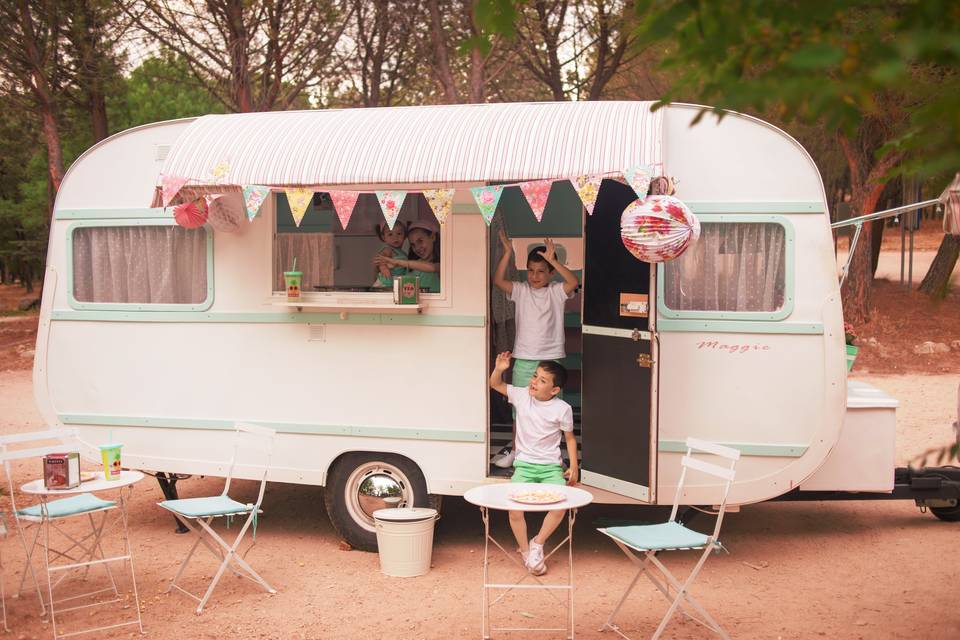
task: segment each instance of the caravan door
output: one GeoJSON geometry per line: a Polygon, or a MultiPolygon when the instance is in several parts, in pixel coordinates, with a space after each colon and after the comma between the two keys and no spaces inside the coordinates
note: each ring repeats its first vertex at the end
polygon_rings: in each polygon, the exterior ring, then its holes
{"type": "Polygon", "coordinates": [[[654,366],[649,317],[655,307],[651,286],[651,266],[632,257],[620,240],[620,217],[625,207],[637,197],[630,187],[610,181],[605,181],[592,216],[587,216],[585,226],[585,257],[583,283],[581,417],[582,483],[647,502],[654,502],[656,487],[656,443],[655,404],[653,396],[654,366]]]}

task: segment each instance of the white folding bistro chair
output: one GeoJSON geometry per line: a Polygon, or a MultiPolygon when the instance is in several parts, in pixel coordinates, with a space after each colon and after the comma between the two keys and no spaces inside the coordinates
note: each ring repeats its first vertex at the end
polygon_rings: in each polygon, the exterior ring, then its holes
{"type": "MultiPolygon", "coordinates": [[[[32,458],[68,451],[88,451],[92,448],[80,439],[76,428],[61,428],[52,430],[0,436],[0,454],[6,475],[14,522],[25,554],[26,565],[16,593],[22,592],[27,575],[32,577],[43,616],[49,606],[55,638],[57,636],[57,609],[60,613],[120,601],[121,596],[101,543],[108,526],[105,512],[118,508],[115,501],[101,499],[90,493],[82,493],[63,498],[46,500],[32,506],[21,508],[17,507],[11,461],[32,458]],[[91,592],[73,595],[56,600],[53,592],[72,569],[83,568],[85,575],[91,566],[102,566],[110,583],[108,587],[91,592]],[[44,572],[47,578],[47,598],[44,598],[34,564],[34,556],[37,549],[44,550],[44,572]],[[89,531],[81,534],[64,526],[68,520],[77,517],[85,517],[89,524],[89,531]],[[60,548],[51,547],[51,533],[56,534],[63,542],[60,548]],[[95,598],[95,603],[61,606],[85,598],[95,598]],[[36,524],[35,532],[29,541],[24,524],[36,524]],[[33,446],[42,441],[60,440],[58,445],[33,446]],[[112,592],[112,599],[103,601],[103,593],[112,592]],[[98,523],[94,518],[95,513],[105,513],[98,523]],[[11,448],[11,445],[25,445],[29,448],[11,448]],[[60,574],[55,580],[53,574],[60,574]]],[[[137,606],[137,619],[126,624],[141,624],[137,606]]]]}
{"type": "Polygon", "coordinates": [[[610,629],[627,639],[614,620],[641,576],[646,575],[671,604],[652,637],[655,640],[660,636],[679,607],[682,615],[703,625],[728,640],[729,636],[716,621],[689,593],[689,589],[711,552],[723,548],[718,537],[723,519],[728,494],[735,475],[735,466],[740,456],[740,451],[714,443],[687,437],[687,453],[681,460],[682,470],[669,520],[662,524],[608,527],[597,529],[611,538],[638,569],[621,599],[600,630],[610,629]],[[723,480],[715,526],[712,534],[708,535],[692,530],[677,521],[679,499],[690,470],[723,480]],[[656,556],[659,551],[701,550],[702,554],[684,582],[678,581],[656,556]],[[723,466],[694,456],[694,452],[721,457],[729,466],[723,466]],[[653,567],[660,571],[659,577],[652,573],[653,567]],[[694,612],[699,613],[702,619],[695,616],[694,612]]]}
{"type": "Polygon", "coordinates": [[[168,500],[157,504],[173,513],[197,536],[166,592],[175,588],[199,602],[196,613],[201,613],[227,567],[237,576],[250,579],[272,594],[277,592],[236,552],[245,534],[252,524],[255,533],[257,518],[262,511],[260,507],[263,500],[275,433],[273,429],[256,425],[237,423],[234,447],[223,492],[218,496],[168,500]],[[187,564],[201,543],[220,559],[221,563],[204,595],[200,598],[177,584],[187,564]],[[237,502],[228,496],[234,472],[241,454],[245,454],[242,466],[251,470],[256,469],[260,479],[259,493],[255,504],[237,502]],[[224,517],[229,520],[237,516],[246,517],[232,544],[228,544],[211,526],[214,519],[224,517]],[[257,457],[263,464],[247,464],[249,457],[257,457]],[[235,569],[231,564],[236,564],[239,570],[235,569]]]}

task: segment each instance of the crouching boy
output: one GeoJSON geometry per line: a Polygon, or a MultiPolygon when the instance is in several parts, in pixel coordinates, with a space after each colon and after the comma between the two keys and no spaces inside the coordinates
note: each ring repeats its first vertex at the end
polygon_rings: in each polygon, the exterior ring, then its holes
{"type": "MultiPolygon", "coordinates": [[[[577,443],[573,434],[573,415],[571,405],[557,397],[566,381],[567,373],[565,368],[557,362],[545,360],[539,363],[526,388],[509,385],[502,381],[502,374],[510,365],[511,352],[503,352],[498,355],[489,383],[492,388],[506,397],[516,410],[516,441],[513,482],[575,485],[578,481],[577,443]],[[565,436],[570,465],[567,471],[563,470],[560,446],[561,433],[565,436]]],[[[509,511],[509,521],[528,571],[535,575],[543,575],[546,571],[543,545],[563,520],[566,511],[561,509],[547,512],[539,532],[528,541],[526,524],[523,511],[509,511]]]]}

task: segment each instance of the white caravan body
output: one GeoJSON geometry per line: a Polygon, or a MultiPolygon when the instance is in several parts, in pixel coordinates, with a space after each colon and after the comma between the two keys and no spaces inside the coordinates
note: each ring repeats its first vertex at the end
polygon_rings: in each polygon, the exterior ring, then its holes
{"type": "MultiPolygon", "coordinates": [[[[653,480],[641,488],[585,467],[584,480],[602,500],[671,503],[684,441],[688,435],[737,447],[743,454],[728,502],[738,505],[770,499],[809,481],[825,489],[817,469],[830,467],[829,488],[888,491],[892,488],[892,421],[877,440],[876,421],[850,433],[870,447],[844,441],[847,391],[843,324],[834,251],[823,184],[811,156],[788,134],[756,118],[734,113],[691,126],[699,107],[675,104],[650,114],[650,103],[603,103],[466,105],[206,116],[136,127],[96,144],[73,164],[61,185],[51,228],[34,372],[36,402],[49,425],[79,427],[86,442],[122,441],[124,466],[188,474],[224,474],[225,447],[234,421],[258,423],[279,429],[270,480],[324,486],[331,463],[354,451],[397,454],[416,463],[431,494],[460,495],[473,486],[496,480],[490,475],[490,248],[495,244],[468,188],[493,183],[617,172],[631,164],[646,164],[679,179],[677,194],[705,224],[768,222],[782,228],[786,269],[779,308],[763,313],[672,311],[664,297],[664,266],[650,268],[651,376],[649,405],[651,456],[636,463],[650,468],[653,480]],[[442,227],[441,292],[422,295],[419,314],[395,307],[389,293],[307,292],[299,305],[290,305],[276,285],[277,190],[290,185],[369,191],[455,188],[454,212],[442,227]],[[196,193],[234,190],[255,183],[275,188],[257,217],[237,234],[205,229],[206,292],[193,304],[83,302],[75,296],[75,236],[85,228],[173,225],[172,209],[155,206],[160,173],[189,176],[196,193]],[[884,469],[857,460],[868,453],[891,463],[884,469]],[[845,458],[825,466],[835,448],[845,458]]],[[[859,389],[859,409],[891,413],[896,402],[868,389],[859,389]]],[[[710,487],[686,484],[683,504],[704,504],[710,487]]],[[[583,261],[582,239],[566,240],[567,262],[583,261]]],[[[369,269],[370,253],[362,253],[359,262],[369,269]]],[[[105,257],[96,268],[112,268],[105,257]]],[[[521,256],[526,245],[514,238],[521,256]]]]}

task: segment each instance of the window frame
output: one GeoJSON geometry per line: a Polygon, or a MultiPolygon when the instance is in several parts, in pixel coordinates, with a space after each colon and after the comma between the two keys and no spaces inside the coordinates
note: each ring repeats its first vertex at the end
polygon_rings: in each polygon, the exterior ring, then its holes
{"type": "Polygon", "coordinates": [[[702,213],[696,215],[702,224],[728,224],[771,223],[780,225],[784,230],[785,249],[784,298],[782,307],[772,311],[729,311],[707,310],[679,310],[668,307],[665,298],[665,267],[659,264],[657,270],[657,316],[669,319],[725,320],[771,321],[784,320],[793,313],[795,300],[795,229],[788,217],[782,215],[752,214],[712,214],[702,213]]]}
{"type": "MultiPolygon", "coordinates": [[[[365,301],[372,305],[392,303],[393,295],[391,288],[375,291],[355,291],[343,290],[321,291],[301,291],[301,299],[305,306],[322,306],[328,302],[332,308],[338,306],[346,299],[356,300],[357,307],[362,307],[365,301]]],[[[441,303],[449,300],[452,283],[450,274],[452,262],[450,258],[450,248],[453,241],[453,233],[452,228],[455,215],[450,215],[442,225],[434,218],[440,229],[441,250],[440,275],[441,291],[436,293],[420,292],[420,305],[427,303],[441,303]]],[[[274,290],[276,275],[273,271],[276,260],[276,245],[278,209],[276,199],[278,194],[274,192],[271,199],[269,213],[271,229],[268,236],[269,242],[267,253],[269,260],[269,294],[272,301],[287,301],[286,290],[274,290]]],[[[418,194],[421,190],[411,189],[407,191],[407,197],[418,194]]],[[[331,233],[335,238],[337,233],[331,233]]]]}
{"type": "Polygon", "coordinates": [[[88,302],[76,300],[74,293],[74,234],[78,228],[101,228],[134,227],[151,226],[159,227],[168,226],[178,226],[173,218],[166,219],[160,218],[129,219],[91,220],[83,220],[72,223],[67,229],[66,240],[67,293],[68,303],[72,309],[83,310],[136,311],[163,311],[186,312],[207,311],[214,303],[214,256],[213,229],[206,224],[202,228],[206,236],[206,298],[198,303],[128,303],[106,302],[88,302]]]}

